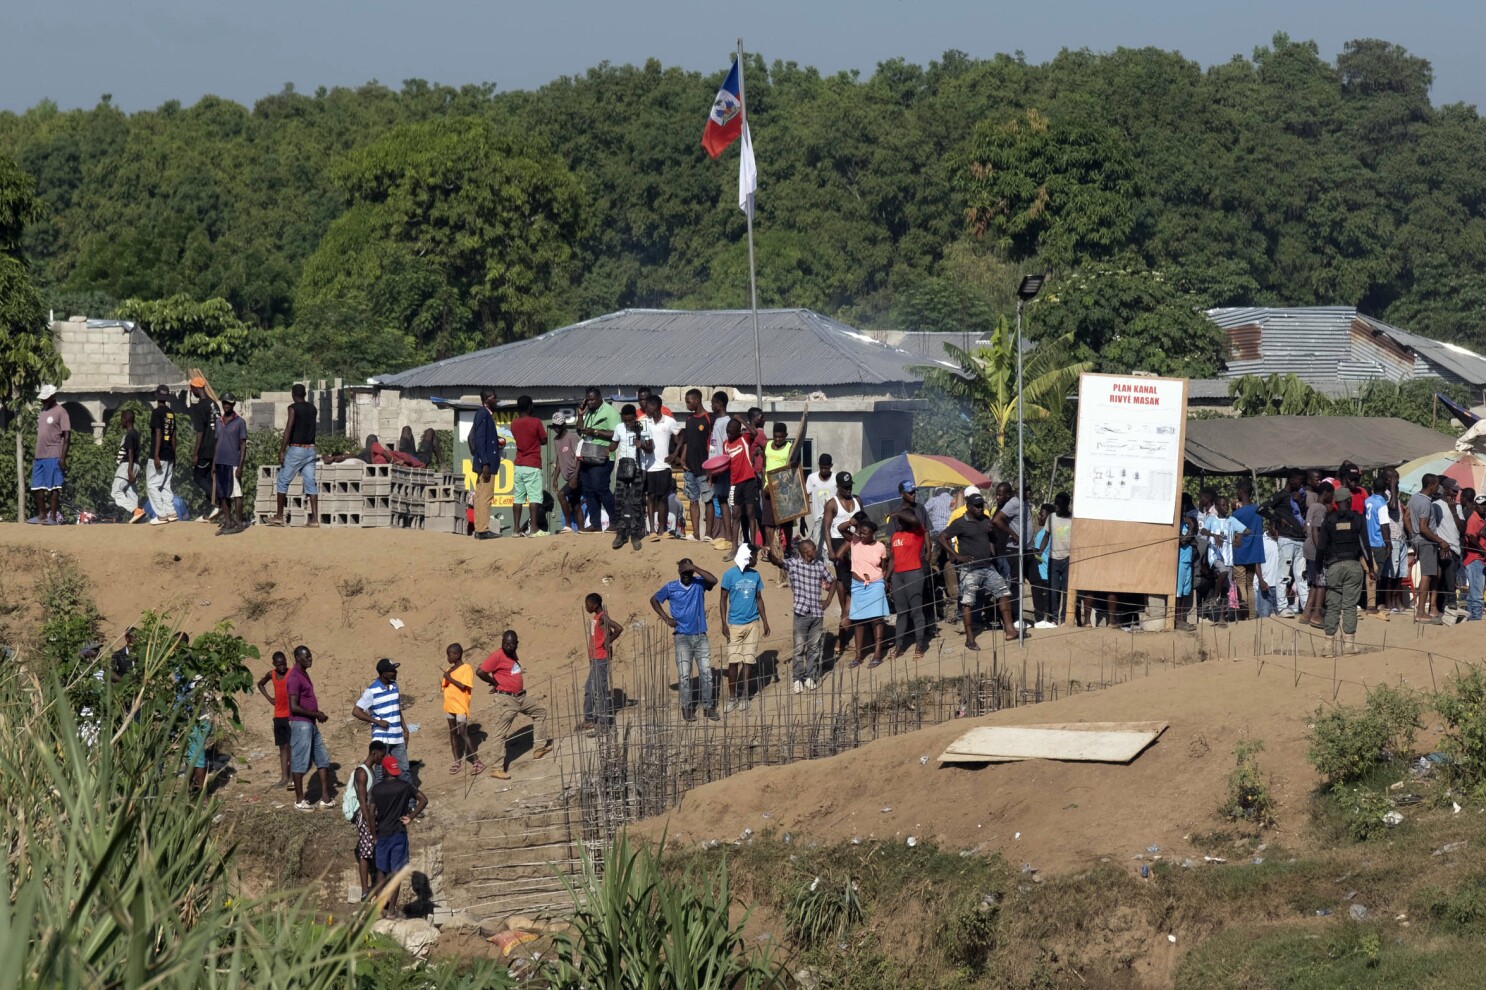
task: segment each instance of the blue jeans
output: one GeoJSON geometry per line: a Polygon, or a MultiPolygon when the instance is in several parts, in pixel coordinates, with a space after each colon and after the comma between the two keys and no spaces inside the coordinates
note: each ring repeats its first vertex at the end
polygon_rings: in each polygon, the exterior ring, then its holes
{"type": "Polygon", "coordinates": [[[609,674],[609,662],[605,660],[591,660],[584,692],[584,720],[595,726],[613,725],[612,696],[609,674]]]}
{"type": "Polygon", "coordinates": [[[318,490],[315,473],[315,466],[318,455],[317,450],[311,446],[289,446],[286,451],[282,465],[276,479],[275,491],[279,494],[287,494],[290,484],[297,475],[303,478],[303,494],[308,495],[318,495],[318,490]]]}
{"type": "Polygon", "coordinates": [[[597,465],[580,464],[579,477],[582,491],[588,514],[588,525],[596,530],[602,529],[603,512],[608,514],[611,527],[617,525],[618,521],[614,497],[611,488],[611,478],[614,467],[613,459],[597,465]]]}
{"type": "Polygon", "coordinates": [[[1465,572],[1468,588],[1467,606],[1468,621],[1480,621],[1483,616],[1483,592],[1486,592],[1486,561],[1478,559],[1465,566],[1465,572]]]}
{"type": "Polygon", "coordinates": [[[1270,586],[1266,591],[1259,591],[1256,583],[1253,589],[1255,608],[1255,614],[1257,618],[1270,618],[1278,612],[1278,591],[1274,586],[1270,586]]]}
{"type": "Polygon", "coordinates": [[[715,708],[714,685],[710,663],[710,644],[706,633],[690,634],[675,633],[674,637],[675,655],[678,674],[678,689],[681,711],[685,713],[694,711],[698,704],[705,709],[715,708]],[[700,694],[698,701],[693,701],[692,691],[693,669],[699,681],[700,694]]]}

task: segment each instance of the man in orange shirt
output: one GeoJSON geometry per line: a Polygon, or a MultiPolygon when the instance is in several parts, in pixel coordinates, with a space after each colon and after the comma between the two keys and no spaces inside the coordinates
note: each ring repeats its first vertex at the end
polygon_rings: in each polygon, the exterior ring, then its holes
{"type": "Polygon", "coordinates": [[[450,768],[450,775],[459,775],[467,756],[472,775],[478,775],[485,770],[467,733],[474,679],[473,667],[464,662],[462,644],[454,643],[446,647],[446,660],[449,666],[444,670],[442,678],[443,706],[447,718],[454,761],[450,768]]]}
{"type": "Polygon", "coordinates": [[[290,775],[290,715],[289,700],[286,684],[288,672],[288,662],[284,651],[275,651],[272,656],[272,668],[257,681],[257,689],[273,706],[273,732],[274,742],[279,751],[281,766],[281,778],[276,786],[282,788],[293,787],[290,775]],[[265,687],[270,681],[274,686],[271,694],[265,687]]]}
{"type": "Polygon", "coordinates": [[[491,685],[491,692],[497,696],[494,737],[502,741],[502,767],[491,769],[490,776],[503,780],[511,779],[504,752],[506,741],[517,718],[525,716],[533,720],[533,739],[544,738],[544,742],[533,751],[532,758],[537,761],[550,753],[553,747],[553,737],[546,735],[548,711],[529,696],[524,685],[524,671],[518,656],[519,639],[515,630],[507,629],[503,635],[501,648],[491,653],[482,664],[478,672],[480,679],[491,685]]]}

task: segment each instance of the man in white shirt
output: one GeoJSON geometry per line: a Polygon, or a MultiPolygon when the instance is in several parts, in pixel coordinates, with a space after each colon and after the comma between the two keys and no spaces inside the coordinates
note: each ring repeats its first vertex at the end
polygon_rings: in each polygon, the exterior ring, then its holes
{"type": "Polygon", "coordinates": [[[822,453],[818,459],[818,470],[807,476],[805,483],[805,491],[811,510],[809,529],[805,535],[820,547],[828,548],[830,544],[822,538],[821,527],[825,508],[837,491],[832,456],[828,453],[822,453]]]}
{"type": "Polygon", "coordinates": [[[612,548],[620,549],[628,538],[635,550],[640,549],[645,530],[645,481],[649,468],[654,462],[654,445],[648,418],[638,417],[634,405],[626,404],[621,410],[621,423],[612,436],[611,449],[616,466],[614,476],[617,522],[612,523],[616,534],[612,548]]]}
{"type": "Polygon", "coordinates": [[[644,482],[649,515],[650,541],[659,541],[668,527],[669,499],[674,487],[671,451],[673,440],[683,429],[672,416],[663,415],[661,397],[651,394],[645,400],[643,422],[649,433],[653,449],[649,456],[650,462],[645,468],[644,482]]]}
{"type": "Polygon", "coordinates": [[[1228,591],[1231,578],[1234,544],[1249,532],[1246,526],[1229,514],[1229,503],[1226,496],[1218,496],[1214,499],[1213,514],[1204,517],[1202,527],[1209,536],[1208,560],[1216,578],[1219,625],[1226,625],[1226,614],[1228,607],[1228,591]]]}
{"type": "Polygon", "coordinates": [[[1266,525],[1263,533],[1264,561],[1258,566],[1253,589],[1253,600],[1256,604],[1255,614],[1257,618],[1269,618],[1277,613],[1284,595],[1282,570],[1287,573],[1289,569],[1282,569],[1278,551],[1278,534],[1275,522],[1271,519],[1266,525]]]}

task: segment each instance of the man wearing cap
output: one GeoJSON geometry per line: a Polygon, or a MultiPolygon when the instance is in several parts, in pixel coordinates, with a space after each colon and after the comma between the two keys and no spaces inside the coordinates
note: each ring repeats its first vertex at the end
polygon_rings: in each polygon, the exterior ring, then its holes
{"type": "Polygon", "coordinates": [[[851,573],[849,559],[840,551],[848,540],[852,517],[862,508],[861,501],[853,496],[854,478],[849,472],[843,471],[836,473],[836,490],[827,502],[822,516],[821,531],[825,542],[820,545],[822,552],[829,550],[828,556],[835,562],[836,590],[840,611],[835,653],[838,657],[844,655],[850,631],[850,603],[851,573]]]}
{"type": "MultiPolygon", "coordinates": [[[[380,875],[376,891],[380,892],[393,883],[395,875],[409,863],[407,828],[423,811],[427,804],[426,796],[406,778],[404,765],[389,754],[374,771],[377,782],[370,789],[369,795],[373,819],[371,823],[376,839],[373,864],[380,875]]],[[[390,890],[387,901],[386,916],[396,916],[400,882],[390,890]]]]}
{"type": "Polygon", "coordinates": [[[170,407],[171,393],[167,385],[161,384],[155,390],[156,405],[151,414],[151,448],[146,471],[148,496],[155,518],[149,521],[151,525],[163,525],[178,519],[174,503],[173,478],[176,455],[175,445],[176,437],[175,414],[170,407]]]}
{"type": "Polygon", "coordinates": [[[1323,629],[1328,637],[1334,637],[1340,628],[1349,641],[1354,641],[1359,607],[1365,588],[1364,567],[1369,578],[1375,574],[1372,552],[1367,536],[1365,518],[1352,510],[1352,492],[1344,486],[1333,492],[1324,481],[1321,487],[1320,504],[1332,506],[1315,535],[1317,559],[1324,564],[1326,592],[1323,629]]]}
{"type": "Polygon", "coordinates": [[[650,604],[662,621],[673,630],[680,707],[684,721],[695,721],[698,703],[709,719],[717,719],[706,618],[705,593],[718,585],[717,578],[709,572],[696,566],[690,558],[684,558],[677,562],[678,579],[668,583],[651,597],[650,604]],[[692,699],[692,675],[695,671],[700,681],[700,701],[692,699]],[[670,615],[662,606],[670,603],[670,615]]]}
{"type": "Polygon", "coordinates": [[[307,392],[303,383],[295,383],[291,389],[292,401],[288,409],[279,457],[281,466],[276,479],[276,514],[267,521],[272,526],[283,526],[289,487],[296,476],[302,478],[303,494],[308,497],[309,508],[306,525],[312,527],[319,526],[318,501],[318,488],[315,475],[317,452],[315,445],[317,413],[315,405],[307,401],[307,392]]]}
{"type": "MultiPolygon", "coordinates": [[[[934,625],[938,620],[932,585],[929,581],[931,572],[929,568],[928,551],[934,544],[934,537],[937,531],[931,524],[931,518],[925,506],[918,502],[916,483],[911,479],[905,479],[898,484],[900,504],[887,514],[885,521],[886,533],[890,546],[898,528],[898,521],[902,513],[908,512],[917,518],[921,536],[924,541],[925,558],[921,569],[919,595],[914,597],[922,599],[921,614],[917,619],[926,636],[932,633],[934,625]]],[[[896,609],[896,595],[894,591],[893,596],[896,609]]],[[[895,576],[893,588],[898,584],[895,576]]]]}
{"type": "Polygon", "coordinates": [[[376,665],[377,678],[362,693],[353,709],[353,716],[358,720],[373,725],[372,740],[382,742],[387,746],[389,758],[394,759],[405,773],[409,767],[400,693],[397,681],[397,671],[400,665],[387,658],[381,658],[376,665]]]}
{"type": "Polygon", "coordinates": [[[560,410],[552,415],[550,440],[553,453],[553,492],[563,514],[563,526],[556,531],[558,535],[578,532],[582,516],[578,450],[579,440],[571,428],[575,418],[574,414],[567,410],[560,410]]]}
{"type": "Polygon", "coordinates": [[[244,460],[248,434],[246,421],[234,411],[238,399],[233,392],[227,392],[221,397],[222,416],[215,429],[216,440],[213,455],[215,489],[224,519],[217,535],[228,535],[242,532],[244,528],[241,480],[242,465],[244,460]]]}
{"type": "Polygon", "coordinates": [[[218,408],[206,392],[207,381],[202,377],[196,376],[189,380],[189,392],[193,400],[189,412],[194,435],[191,459],[193,480],[204,496],[207,509],[201,521],[216,520],[224,510],[224,504],[230,497],[215,487],[214,454],[217,447],[217,427],[219,420],[218,408]]]}
{"type": "Polygon", "coordinates": [[[987,512],[984,496],[977,490],[965,498],[965,514],[952,522],[938,537],[939,545],[959,567],[959,586],[962,624],[966,637],[966,649],[978,650],[974,629],[974,612],[979,592],[984,591],[998,602],[1006,640],[1017,640],[1017,632],[1013,624],[1009,586],[996,567],[995,528],[987,512]]]}
{"type": "Polygon", "coordinates": [[[51,385],[42,385],[38,395],[41,404],[39,412],[30,487],[35,496],[37,515],[27,520],[30,524],[57,525],[62,522],[60,511],[60,496],[64,483],[71,428],[68,413],[56,401],[57,388],[51,385]]]}
{"type": "Polygon", "coordinates": [[[489,776],[503,780],[510,779],[509,760],[506,750],[509,736],[516,720],[524,716],[533,722],[533,760],[540,760],[553,750],[553,740],[548,729],[548,710],[528,693],[524,685],[524,670],[519,658],[519,637],[513,629],[506,629],[503,634],[501,647],[490,654],[476,672],[479,678],[489,684],[497,702],[492,736],[500,742],[502,754],[501,766],[490,770],[489,776]],[[536,745],[538,738],[544,741],[536,745]]]}

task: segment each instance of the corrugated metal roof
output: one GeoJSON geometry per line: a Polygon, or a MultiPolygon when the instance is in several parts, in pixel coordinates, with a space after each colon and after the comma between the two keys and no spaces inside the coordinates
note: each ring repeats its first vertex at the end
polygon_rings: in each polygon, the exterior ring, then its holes
{"type": "MultiPolygon", "coordinates": [[[[537,337],[463,355],[376,379],[381,384],[409,388],[536,388],[631,387],[694,383],[748,385],[755,381],[751,310],[624,310],[547,332],[537,337]]],[[[920,377],[909,369],[937,359],[886,345],[840,322],[806,309],[759,310],[763,381],[766,388],[809,388],[857,384],[880,385],[918,382],[920,377]]]]}
{"type": "Polygon", "coordinates": [[[1486,385],[1486,358],[1460,346],[1421,337],[1357,312],[1354,307],[1307,307],[1287,308],[1237,307],[1209,310],[1206,316],[1227,332],[1231,343],[1236,335],[1244,338],[1242,350],[1226,363],[1225,377],[1292,373],[1317,387],[1330,388],[1340,381],[1399,380],[1431,377],[1478,386],[1486,385]],[[1245,329],[1254,325],[1262,328],[1256,359],[1245,329]]]}

